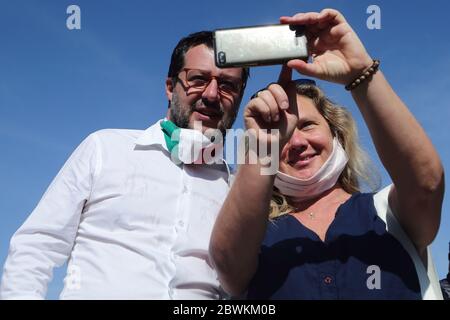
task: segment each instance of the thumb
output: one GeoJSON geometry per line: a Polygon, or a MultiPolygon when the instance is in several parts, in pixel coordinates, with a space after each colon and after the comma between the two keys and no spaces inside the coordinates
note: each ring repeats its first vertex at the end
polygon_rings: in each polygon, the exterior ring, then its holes
{"type": "Polygon", "coordinates": [[[290,68],[294,69],[299,73],[306,76],[311,77],[317,78],[321,79],[321,76],[323,72],[319,65],[317,64],[312,63],[308,63],[302,60],[296,59],[294,60],[290,60],[287,64],[290,68]]]}

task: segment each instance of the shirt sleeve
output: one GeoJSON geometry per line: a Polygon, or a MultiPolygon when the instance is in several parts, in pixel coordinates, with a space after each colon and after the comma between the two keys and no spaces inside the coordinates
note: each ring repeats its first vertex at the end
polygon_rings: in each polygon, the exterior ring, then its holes
{"type": "Polygon", "coordinates": [[[412,242],[404,231],[401,225],[397,220],[389,204],[389,193],[393,185],[391,184],[374,195],[373,199],[375,208],[378,216],[385,222],[387,231],[397,239],[408,253],[413,261],[417,272],[421,289],[422,298],[425,300],[443,300],[442,293],[440,289],[437,274],[431,254],[430,246],[427,247],[427,262],[426,267],[423,263],[422,260],[419,256],[415,247],[412,242]]]}
{"type": "Polygon", "coordinates": [[[44,299],[47,292],[48,283],[52,280],[54,267],[63,265],[69,256],[73,246],[84,204],[89,198],[94,179],[97,171],[100,148],[100,141],[94,132],[82,142],[72,154],[52,182],[36,207],[24,223],[12,237],[8,254],[4,267],[0,290],[0,299],[44,299]]]}

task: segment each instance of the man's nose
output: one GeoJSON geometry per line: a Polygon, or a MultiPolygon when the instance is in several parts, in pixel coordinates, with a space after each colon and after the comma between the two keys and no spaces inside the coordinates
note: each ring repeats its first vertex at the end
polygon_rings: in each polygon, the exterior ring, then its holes
{"type": "Polygon", "coordinates": [[[209,83],[203,92],[202,97],[202,98],[208,100],[206,101],[214,102],[218,101],[220,97],[219,94],[218,82],[217,81],[214,77],[209,83]]]}

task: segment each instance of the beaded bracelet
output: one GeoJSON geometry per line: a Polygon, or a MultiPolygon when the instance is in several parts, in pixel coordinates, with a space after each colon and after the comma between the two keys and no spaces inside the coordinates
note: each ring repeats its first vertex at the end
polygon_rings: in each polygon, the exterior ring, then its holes
{"type": "Polygon", "coordinates": [[[374,58],[372,66],[364,72],[363,73],[362,75],[357,78],[352,82],[346,86],[345,87],[346,90],[350,91],[354,89],[367,79],[369,78],[378,71],[380,63],[380,60],[374,58]]]}

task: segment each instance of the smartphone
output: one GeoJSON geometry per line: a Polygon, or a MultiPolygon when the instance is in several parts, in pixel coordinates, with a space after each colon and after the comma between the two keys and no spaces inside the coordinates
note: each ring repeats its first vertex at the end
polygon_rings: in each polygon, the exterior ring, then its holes
{"type": "Polygon", "coordinates": [[[215,61],[217,67],[221,68],[230,67],[246,67],[279,64],[283,64],[292,59],[308,60],[307,40],[305,35],[303,26],[277,25],[265,25],[248,27],[223,29],[218,29],[213,32],[215,61]]]}

